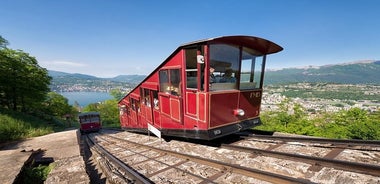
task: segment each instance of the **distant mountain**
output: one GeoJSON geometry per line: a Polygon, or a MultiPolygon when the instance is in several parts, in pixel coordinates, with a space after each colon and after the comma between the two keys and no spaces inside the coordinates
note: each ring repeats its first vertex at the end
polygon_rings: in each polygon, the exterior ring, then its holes
{"type": "Polygon", "coordinates": [[[49,70],[48,72],[49,76],[53,77],[54,78],[69,78],[86,79],[97,79],[98,77],[93,76],[84,74],[74,73],[68,73],[57,71],[49,70]]]}
{"type": "Polygon", "coordinates": [[[127,82],[136,84],[141,82],[142,80],[146,78],[146,75],[119,75],[113,78],[110,78],[110,80],[122,82],[127,82]]]}
{"type": "Polygon", "coordinates": [[[145,77],[144,75],[122,75],[112,78],[101,78],[89,75],[74,73],[68,73],[57,71],[48,70],[48,72],[52,79],[50,87],[52,91],[61,92],[95,91],[98,92],[109,92],[109,90],[117,88],[123,89],[132,87],[141,82],[145,77]]]}
{"type": "Polygon", "coordinates": [[[333,65],[317,66],[311,66],[300,68],[287,68],[279,70],[268,70],[265,74],[265,83],[268,84],[293,83],[302,82],[328,82],[333,83],[356,84],[380,84],[380,61],[358,61],[360,62],[345,63],[333,65]]]}
{"type": "Polygon", "coordinates": [[[48,70],[48,75],[52,77],[57,77],[61,76],[70,75],[69,73],[61,72],[60,71],[48,70]]]}
{"type": "Polygon", "coordinates": [[[53,77],[53,81],[55,79],[62,79],[66,80],[67,79],[86,80],[103,80],[119,82],[134,83],[138,83],[142,81],[146,76],[147,75],[119,75],[115,77],[111,78],[102,78],[90,75],[75,73],[69,73],[51,70],[48,70],[48,72],[49,76],[53,77]]]}

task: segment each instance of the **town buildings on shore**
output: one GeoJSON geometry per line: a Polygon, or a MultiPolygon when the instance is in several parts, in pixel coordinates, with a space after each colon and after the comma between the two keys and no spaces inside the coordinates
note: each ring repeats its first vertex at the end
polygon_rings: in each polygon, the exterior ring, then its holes
{"type": "Polygon", "coordinates": [[[347,110],[355,107],[372,112],[380,110],[380,85],[363,85],[341,84],[326,84],[304,83],[298,83],[296,84],[269,86],[265,87],[263,94],[261,109],[263,112],[268,111],[274,111],[279,110],[280,104],[287,100],[290,105],[299,103],[308,114],[317,114],[321,112],[337,112],[343,110],[347,110]]]}

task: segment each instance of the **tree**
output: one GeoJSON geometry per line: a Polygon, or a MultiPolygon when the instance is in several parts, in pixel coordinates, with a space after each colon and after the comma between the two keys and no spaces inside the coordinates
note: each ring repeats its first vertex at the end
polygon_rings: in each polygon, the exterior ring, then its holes
{"type": "Polygon", "coordinates": [[[0,49],[0,97],[1,105],[9,108],[9,109],[25,111],[32,108],[37,107],[45,100],[46,94],[50,91],[49,86],[51,79],[46,69],[39,66],[36,59],[28,54],[20,50],[14,50],[6,48],[0,49]]]}
{"type": "Polygon", "coordinates": [[[4,48],[10,43],[0,35],[0,49],[3,48],[4,48]]]}
{"type": "Polygon", "coordinates": [[[79,101],[74,101],[73,107],[75,108],[77,112],[82,112],[82,108],[78,102],[79,101]]]}
{"type": "Polygon", "coordinates": [[[90,104],[89,104],[83,108],[83,112],[89,112],[94,111],[95,112],[99,111],[99,103],[92,103],[90,104]]]}
{"type": "Polygon", "coordinates": [[[101,116],[102,122],[104,125],[111,124],[118,124],[119,122],[119,116],[117,103],[118,102],[114,99],[110,100],[105,100],[104,102],[98,103],[94,103],[90,104],[83,108],[83,111],[86,112],[94,111],[99,112],[101,116]]]}
{"type": "MultiPolygon", "coordinates": [[[[353,108],[349,110],[348,109],[346,118],[349,122],[349,126],[347,128],[349,138],[353,139],[357,139],[372,140],[380,139],[380,134],[379,125],[380,121],[379,117],[375,118],[369,118],[370,116],[366,111],[358,108],[353,108]]],[[[376,117],[376,114],[372,114],[371,116],[375,117],[376,117]]]]}
{"type": "Polygon", "coordinates": [[[114,99],[110,100],[107,100],[102,103],[101,102],[99,109],[104,123],[105,122],[107,124],[112,124],[119,123],[119,113],[117,103],[118,102],[114,99]]]}
{"type": "Polygon", "coordinates": [[[57,93],[53,92],[49,92],[47,95],[47,97],[44,104],[44,109],[46,113],[59,117],[63,117],[65,115],[70,114],[70,116],[73,112],[73,107],[68,104],[68,99],[61,95],[57,93]]]}
{"type": "Polygon", "coordinates": [[[119,89],[112,89],[110,92],[111,96],[115,97],[114,98],[114,99],[119,100],[125,96],[125,94],[119,89]]]}

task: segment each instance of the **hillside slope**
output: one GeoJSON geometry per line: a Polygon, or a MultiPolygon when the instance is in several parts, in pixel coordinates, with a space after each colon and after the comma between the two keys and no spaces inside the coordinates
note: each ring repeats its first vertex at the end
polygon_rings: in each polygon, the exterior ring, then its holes
{"type": "Polygon", "coordinates": [[[380,61],[361,61],[363,62],[348,63],[333,65],[327,65],[318,67],[296,68],[288,68],[280,70],[274,71],[267,71],[265,75],[265,83],[268,84],[291,83],[304,82],[327,82],[334,83],[357,84],[380,84],[380,61]]]}

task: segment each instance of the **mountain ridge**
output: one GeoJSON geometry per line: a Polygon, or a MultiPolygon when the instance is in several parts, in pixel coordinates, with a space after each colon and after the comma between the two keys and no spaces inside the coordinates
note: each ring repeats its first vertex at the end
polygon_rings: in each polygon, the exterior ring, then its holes
{"type": "MultiPolygon", "coordinates": [[[[334,83],[357,84],[380,84],[380,60],[363,60],[359,61],[317,66],[293,67],[274,70],[270,69],[266,70],[264,82],[268,84],[298,83],[299,82],[325,82],[334,83]]],[[[61,71],[48,70],[49,74],[53,79],[53,83],[57,84],[58,81],[73,82],[82,82],[87,80],[120,82],[134,85],[139,83],[147,76],[135,74],[131,75],[120,75],[110,78],[103,78],[85,74],[60,72],[61,71]]]]}
{"type": "Polygon", "coordinates": [[[380,60],[362,60],[364,61],[359,61],[347,63],[334,64],[319,66],[311,66],[300,68],[288,68],[277,70],[268,70],[265,74],[265,78],[264,82],[268,84],[294,83],[297,82],[326,82],[333,83],[356,84],[380,84],[380,60]]]}

